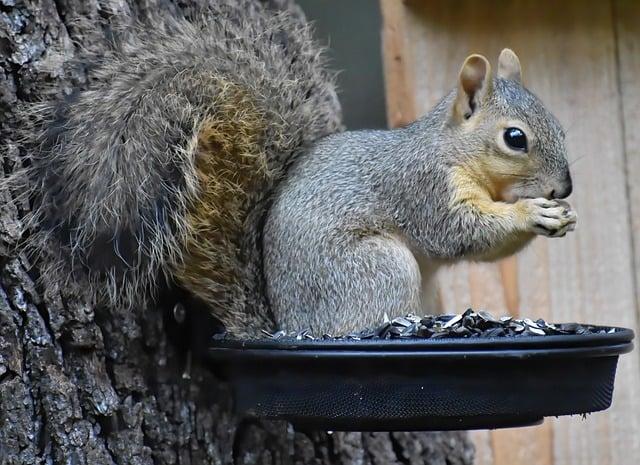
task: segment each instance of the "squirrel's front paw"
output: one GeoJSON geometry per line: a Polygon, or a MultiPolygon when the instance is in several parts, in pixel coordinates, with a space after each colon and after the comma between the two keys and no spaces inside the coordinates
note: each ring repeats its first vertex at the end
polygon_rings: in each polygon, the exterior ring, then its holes
{"type": "Polygon", "coordinates": [[[575,229],[577,216],[568,203],[560,200],[549,200],[545,198],[523,199],[529,212],[528,219],[528,229],[535,234],[551,237],[563,237],[566,233],[575,229]]]}

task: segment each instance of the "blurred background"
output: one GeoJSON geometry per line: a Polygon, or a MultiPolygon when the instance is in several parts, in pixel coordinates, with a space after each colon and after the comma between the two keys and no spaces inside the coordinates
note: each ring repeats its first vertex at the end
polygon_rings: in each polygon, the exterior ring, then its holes
{"type": "MultiPolygon", "coordinates": [[[[495,66],[500,49],[512,47],[522,60],[525,84],[540,97],[565,126],[575,191],[569,199],[579,214],[577,231],[560,240],[538,239],[519,255],[495,264],[463,264],[441,271],[437,311],[460,312],[470,306],[494,313],[545,319],[554,322],[573,321],[630,327],[638,334],[640,274],[640,35],[640,2],[632,0],[567,0],[561,3],[550,0],[380,0],[297,0],[314,23],[318,37],[330,46],[332,65],[338,72],[346,124],[350,129],[404,125],[428,111],[454,84],[461,63],[469,53],[483,53],[495,66]]],[[[612,408],[589,416],[552,419],[534,428],[472,432],[480,465],[637,465],[640,461],[640,362],[637,351],[621,357],[612,408]]]]}
{"type": "Polygon", "coordinates": [[[329,47],[328,55],[332,69],[338,72],[338,81],[345,124],[348,129],[377,128],[384,128],[387,124],[385,105],[384,80],[382,66],[381,39],[381,14],[378,0],[298,0],[297,2],[303,9],[308,19],[313,23],[317,37],[329,47]]]}

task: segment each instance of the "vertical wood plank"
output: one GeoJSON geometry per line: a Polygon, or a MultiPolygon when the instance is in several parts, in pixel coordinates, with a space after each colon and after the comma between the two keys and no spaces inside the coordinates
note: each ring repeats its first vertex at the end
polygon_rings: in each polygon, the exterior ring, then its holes
{"type": "Polygon", "coordinates": [[[616,26],[620,94],[627,176],[627,188],[630,205],[630,221],[632,236],[634,256],[634,269],[636,281],[635,293],[637,314],[635,318],[640,319],[640,184],[640,130],[640,3],[634,0],[616,0],[614,9],[616,26]]]}
{"type": "MultiPolygon", "coordinates": [[[[623,145],[625,154],[627,181],[626,185],[629,202],[629,222],[631,230],[632,266],[635,275],[634,290],[636,312],[635,316],[636,328],[640,327],[640,210],[640,159],[640,2],[633,0],[614,0],[614,18],[615,22],[619,93],[623,134],[623,145]]],[[[622,418],[625,407],[630,411],[635,413],[635,421],[628,425],[628,432],[624,435],[616,435],[612,438],[613,460],[620,460],[620,456],[625,455],[634,458],[636,463],[640,463],[640,445],[635,444],[630,449],[627,444],[629,435],[638,436],[640,428],[640,409],[636,384],[635,396],[627,400],[627,404],[613,414],[614,421],[627,422],[626,418],[622,418]]],[[[634,360],[623,360],[623,364],[639,365],[636,348],[634,360]]]]}
{"type": "Polygon", "coordinates": [[[382,34],[383,58],[387,107],[387,117],[390,128],[402,126],[416,119],[415,92],[412,51],[406,33],[406,9],[403,1],[397,0],[380,0],[383,25],[382,34]]]}
{"type": "Polygon", "coordinates": [[[518,262],[516,257],[512,256],[504,259],[498,264],[500,269],[501,278],[504,295],[505,303],[509,314],[515,316],[519,316],[519,310],[520,300],[518,279],[518,262]]]}
{"type": "MultiPolygon", "coordinates": [[[[635,274],[640,263],[640,188],[633,182],[640,177],[640,90],[637,83],[640,70],[640,3],[629,0],[590,2],[571,0],[560,3],[549,0],[475,1],[417,0],[405,3],[402,31],[412,66],[405,71],[413,74],[415,114],[425,114],[455,83],[456,74],[465,56],[474,52],[484,53],[495,66],[500,48],[511,47],[521,56],[526,84],[537,93],[565,126],[576,191],[570,200],[580,215],[577,231],[561,240],[538,239],[516,259],[496,264],[460,264],[440,272],[440,288],[446,311],[460,311],[468,306],[483,307],[497,313],[512,313],[558,321],[579,321],[637,327],[638,314],[636,290],[640,284],[635,274]]],[[[587,420],[565,417],[534,428],[473,433],[481,452],[478,464],[513,465],[520,463],[543,465],[554,463],[570,465],[634,465],[640,462],[640,363],[636,352],[621,358],[613,406],[609,411],[590,415],[587,420]]],[[[389,104],[402,105],[402,94],[388,87],[389,104]]]]}

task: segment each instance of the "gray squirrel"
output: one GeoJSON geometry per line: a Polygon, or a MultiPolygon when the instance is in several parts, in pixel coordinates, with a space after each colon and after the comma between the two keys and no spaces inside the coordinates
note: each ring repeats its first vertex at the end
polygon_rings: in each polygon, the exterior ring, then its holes
{"type": "Polygon", "coordinates": [[[494,260],[517,252],[538,235],[561,237],[575,228],[576,215],[564,200],[572,190],[561,125],[523,85],[518,57],[507,48],[500,53],[497,77],[493,77],[488,59],[473,54],[464,61],[455,88],[425,116],[401,129],[343,132],[333,76],[327,71],[322,53],[302,17],[275,11],[254,2],[221,0],[189,18],[161,18],[154,24],[115,33],[114,48],[99,60],[91,88],[59,101],[36,105],[25,111],[32,124],[25,128],[24,142],[32,160],[24,172],[34,204],[35,232],[29,240],[30,248],[52,256],[51,261],[101,304],[132,307],[147,304],[167,282],[174,283],[205,304],[233,336],[258,336],[261,329],[310,330],[314,333],[342,334],[381,322],[385,314],[426,313],[425,292],[437,266],[462,260],[494,260]]]}

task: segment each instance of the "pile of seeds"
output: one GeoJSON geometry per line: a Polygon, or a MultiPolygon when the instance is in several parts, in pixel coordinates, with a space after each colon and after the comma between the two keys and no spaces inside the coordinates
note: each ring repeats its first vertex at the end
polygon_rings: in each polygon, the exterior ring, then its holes
{"type": "Polygon", "coordinates": [[[307,330],[298,332],[291,332],[279,331],[274,334],[264,331],[265,335],[273,339],[292,338],[300,340],[332,339],[345,340],[420,338],[485,338],[531,336],[560,335],[574,335],[612,333],[616,330],[611,328],[583,325],[576,323],[552,324],[540,319],[534,321],[530,319],[518,319],[508,316],[497,318],[485,311],[478,312],[468,309],[463,314],[430,316],[421,317],[411,314],[391,320],[387,319],[382,325],[374,329],[367,329],[342,336],[334,336],[326,334],[321,337],[316,337],[307,330]]]}

